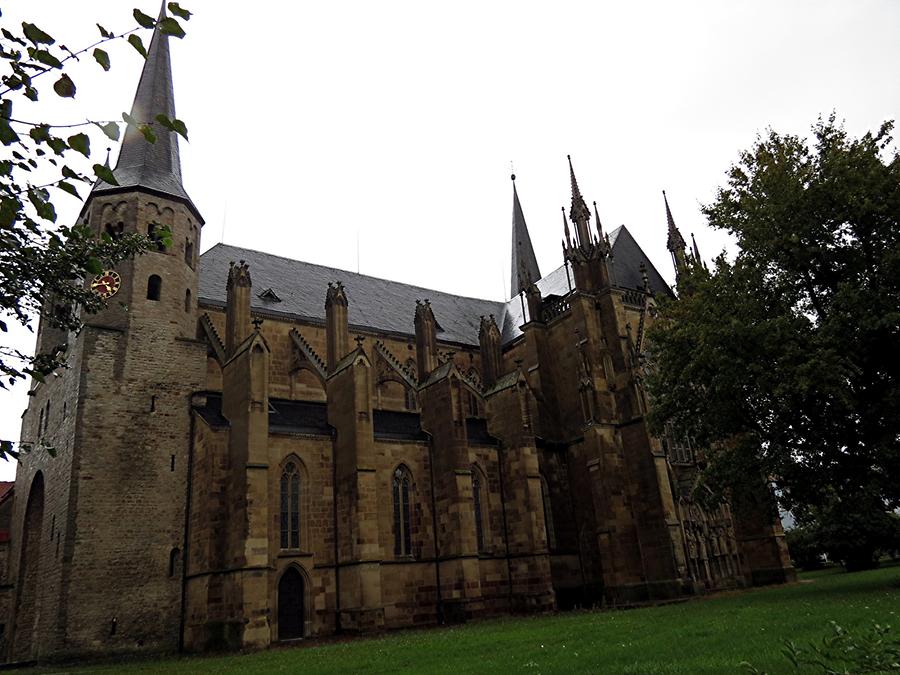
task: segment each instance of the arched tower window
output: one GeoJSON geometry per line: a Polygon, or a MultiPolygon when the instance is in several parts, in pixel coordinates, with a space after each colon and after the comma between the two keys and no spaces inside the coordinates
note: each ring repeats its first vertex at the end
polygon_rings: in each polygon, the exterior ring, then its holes
{"type": "Polygon", "coordinates": [[[189,238],[185,238],[185,242],[184,255],[185,263],[193,269],[194,263],[194,245],[189,238]]]}
{"type": "Polygon", "coordinates": [[[280,545],[282,549],[300,549],[300,490],[301,489],[299,468],[294,461],[289,461],[284,465],[280,481],[280,545]]]}
{"type": "Polygon", "coordinates": [[[190,289],[186,289],[185,294],[184,308],[185,312],[190,312],[191,308],[191,293],[190,289]]]}
{"type": "Polygon", "coordinates": [[[115,240],[120,239],[124,232],[124,222],[120,221],[116,224],[110,223],[105,224],[105,233],[115,240]]]}
{"type": "Polygon", "coordinates": [[[394,555],[399,556],[412,555],[411,536],[410,503],[411,480],[410,473],[405,466],[401,465],[394,472],[392,483],[392,491],[394,514],[394,555]]]}
{"type": "Polygon", "coordinates": [[[148,224],[147,233],[149,238],[155,243],[157,251],[162,252],[166,252],[166,247],[160,232],[162,226],[158,223],[152,222],[148,224]]]}
{"type": "Polygon", "coordinates": [[[159,301],[161,296],[161,291],[162,279],[157,275],[152,275],[148,278],[147,289],[147,300],[159,301]]]}
{"type": "Polygon", "coordinates": [[[555,549],[557,545],[549,488],[548,484],[545,477],[541,474],[540,478],[541,494],[544,513],[545,526],[547,538],[548,548],[555,549]]]}
{"type": "Polygon", "coordinates": [[[485,551],[485,523],[483,509],[485,501],[484,496],[484,482],[482,474],[480,470],[477,466],[473,466],[472,471],[472,479],[473,499],[477,548],[479,552],[485,551]]]}

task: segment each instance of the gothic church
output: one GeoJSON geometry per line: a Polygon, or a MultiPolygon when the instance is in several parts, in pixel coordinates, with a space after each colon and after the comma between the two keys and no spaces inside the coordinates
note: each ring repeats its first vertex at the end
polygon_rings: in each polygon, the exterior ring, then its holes
{"type": "MultiPolygon", "coordinates": [[[[767,507],[703,509],[689,498],[700,452],[673,432],[660,439],[648,433],[641,356],[657,299],[673,294],[624,225],[606,234],[582,197],[571,163],[571,208],[564,221],[563,265],[541,276],[513,183],[512,295],[508,302],[466,298],[221,244],[198,256],[203,219],[182,185],[177,138],[163,133],[153,146],[129,128],[114,172],[118,185],[96,183],[79,217],[100,234],[171,228],[173,241],[87,281],[110,301],[76,336],[40,326],[39,350],[66,346],[69,368],[35,387],[22,423],[22,441],[45,439],[59,450],[55,459],[37,451],[22,459],[11,498],[0,503],[0,518],[10,534],[0,545],[5,658],[10,661],[48,660],[94,654],[265,647],[277,641],[469,620],[507,613],[656,602],[722,588],[787,581],[794,577],[779,524],[767,507]]],[[[156,34],[137,89],[132,114],[138,120],[176,114],[167,36],[156,34]]],[[[665,203],[670,249],[677,267],[700,263],[679,233],[665,203]]]]}

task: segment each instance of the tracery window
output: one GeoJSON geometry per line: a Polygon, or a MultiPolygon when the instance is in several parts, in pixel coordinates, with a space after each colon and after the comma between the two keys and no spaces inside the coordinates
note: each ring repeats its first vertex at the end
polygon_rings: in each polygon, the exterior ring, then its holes
{"type": "Polygon", "coordinates": [[[401,465],[395,470],[392,481],[392,491],[394,515],[394,556],[412,555],[411,536],[410,502],[411,478],[408,469],[401,465]]]}
{"type": "Polygon", "coordinates": [[[280,481],[280,544],[282,549],[300,549],[300,492],[301,486],[299,469],[294,461],[289,461],[284,465],[280,481]]]}
{"type": "Polygon", "coordinates": [[[693,463],[693,449],[691,445],[690,439],[687,435],[679,434],[671,423],[667,423],[662,440],[664,449],[671,463],[688,464],[693,463]]]}

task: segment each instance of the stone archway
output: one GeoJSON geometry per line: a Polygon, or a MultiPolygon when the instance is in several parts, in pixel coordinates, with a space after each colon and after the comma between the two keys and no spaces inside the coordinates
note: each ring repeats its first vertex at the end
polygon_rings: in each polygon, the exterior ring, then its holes
{"type": "Polygon", "coordinates": [[[22,544],[18,574],[18,592],[14,627],[12,656],[14,661],[26,661],[34,658],[35,635],[39,619],[39,587],[41,540],[44,506],[44,481],[42,473],[38,471],[33,478],[26,507],[22,532],[22,544]]]}
{"type": "Polygon", "coordinates": [[[297,639],[304,637],[306,597],[305,596],[307,591],[305,581],[300,571],[294,566],[289,566],[279,579],[277,604],[278,608],[278,641],[297,639]]]}

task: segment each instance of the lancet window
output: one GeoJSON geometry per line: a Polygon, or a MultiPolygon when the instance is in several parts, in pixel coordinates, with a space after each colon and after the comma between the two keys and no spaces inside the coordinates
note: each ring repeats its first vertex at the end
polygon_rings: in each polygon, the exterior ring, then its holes
{"type": "Polygon", "coordinates": [[[280,545],[282,549],[300,549],[300,497],[301,483],[299,469],[294,461],[289,461],[284,465],[280,481],[280,545]]]}
{"type": "Polygon", "coordinates": [[[392,481],[393,512],[394,518],[394,555],[399,556],[407,556],[412,554],[411,537],[410,501],[411,479],[408,469],[404,466],[400,466],[395,470],[392,481]]]}

